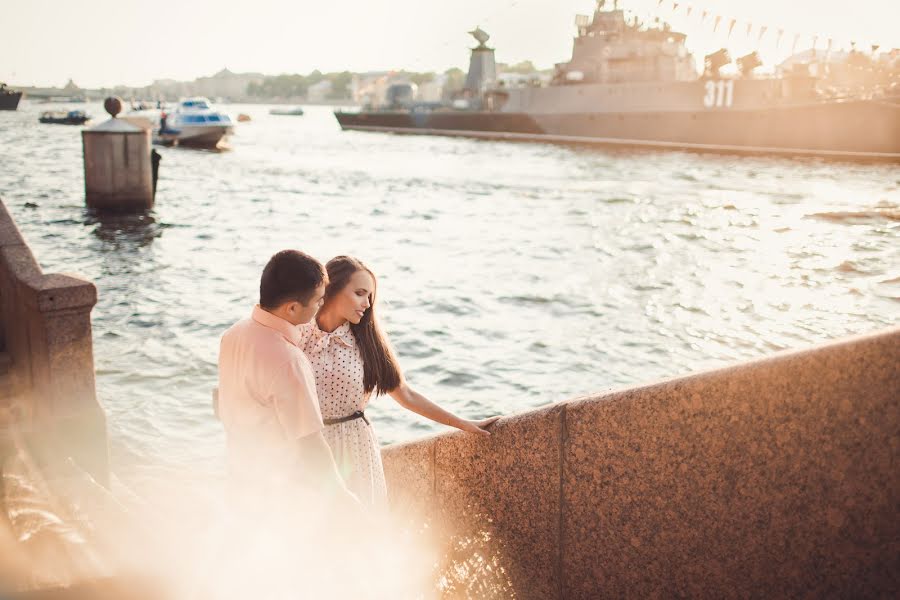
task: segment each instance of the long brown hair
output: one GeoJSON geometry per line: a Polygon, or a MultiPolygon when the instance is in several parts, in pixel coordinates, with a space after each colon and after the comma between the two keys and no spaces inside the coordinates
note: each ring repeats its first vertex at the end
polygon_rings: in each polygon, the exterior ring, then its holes
{"type": "Polygon", "coordinates": [[[374,284],[369,299],[370,306],[358,324],[350,323],[350,327],[359,347],[364,367],[363,385],[366,394],[374,390],[379,394],[387,393],[399,387],[402,380],[398,364],[390,345],[379,325],[375,314],[377,282],[374,273],[359,260],[348,256],[337,256],[329,261],[326,266],[329,282],[326,288],[323,307],[337,294],[344,289],[352,275],[359,271],[366,271],[372,278],[374,284]]]}

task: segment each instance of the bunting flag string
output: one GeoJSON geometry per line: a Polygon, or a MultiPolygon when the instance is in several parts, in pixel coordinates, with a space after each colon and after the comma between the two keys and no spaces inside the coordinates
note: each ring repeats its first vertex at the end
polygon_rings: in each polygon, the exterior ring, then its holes
{"type": "MultiPolygon", "coordinates": [[[[786,35],[792,37],[790,48],[791,54],[796,53],[798,45],[801,40],[811,40],[814,51],[821,36],[823,40],[828,39],[828,51],[837,48],[842,49],[846,47],[845,43],[818,34],[804,33],[796,33],[781,27],[773,27],[769,24],[755,24],[748,20],[733,18],[726,15],[716,14],[707,8],[679,0],[657,0],[656,7],[664,12],[671,15],[689,19],[704,26],[708,32],[710,28],[713,33],[717,33],[722,24],[727,22],[726,35],[729,40],[738,42],[732,37],[739,23],[744,34],[741,39],[745,37],[760,47],[767,39],[777,49],[782,49],[781,44],[786,35]]],[[[660,24],[664,21],[657,15],[655,22],[660,24]]],[[[880,46],[872,44],[873,52],[880,46]]]]}

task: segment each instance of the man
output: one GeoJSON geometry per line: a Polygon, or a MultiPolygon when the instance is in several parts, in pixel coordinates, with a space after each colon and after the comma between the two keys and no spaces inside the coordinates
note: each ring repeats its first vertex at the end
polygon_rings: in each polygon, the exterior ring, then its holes
{"type": "Polygon", "coordinates": [[[295,250],[284,250],[274,255],[265,267],[260,281],[260,298],[250,317],[235,324],[223,334],[220,345],[217,413],[226,430],[229,483],[234,500],[256,504],[254,499],[290,501],[277,495],[301,489],[316,494],[335,494],[344,500],[353,498],[345,486],[323,435],[323,427],[312,368],[298,345],[300,336],[297,326],[310,321],[321,304],[327,282],[325,268],[312,257],[295,250]]]}

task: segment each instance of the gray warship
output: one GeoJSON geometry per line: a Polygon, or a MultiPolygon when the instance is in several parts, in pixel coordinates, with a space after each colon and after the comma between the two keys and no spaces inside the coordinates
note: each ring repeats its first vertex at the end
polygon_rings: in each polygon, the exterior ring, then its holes
{"type": "Polygon", "coordinates": [[[617,3],[608,11],[600,0],[592,17],[579,15],[571,60],[557,65],[551,82],[545,85],[503,86],[497,81],[494,49],[487,46],[488,35],[479,29],[471,32],[479,43],[472,51],[465,85],[451,101],[434,103],[415,102],[413,86],[391,86],[384,106],[356,111],[339,110],[334,113],[343,130],[460,136],[506,140],[522,140],[766,155],[807,155],[845,159],[900,161],[900,97],[896,86],[848,95],[825,94],[806,64],[779,76],[756,76],[753,71],[762,64],[754,52],[737,60],[738,75],[722,76],[720,70],[732,61],[725,48],[705,57],[703,74],[699,73],[685,44],[685,34],[672,31],[666,23],[649,27],[635,20],[628,21],[617,3]]]}

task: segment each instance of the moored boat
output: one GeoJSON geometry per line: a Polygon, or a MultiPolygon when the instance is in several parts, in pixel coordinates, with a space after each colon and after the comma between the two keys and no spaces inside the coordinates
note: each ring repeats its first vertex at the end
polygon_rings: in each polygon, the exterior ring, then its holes
{"type": "Polygon", "coordinates": [[[177,145],[204,148],[216,148],[224,138],[233,132],[233,122],[229,116],[223,112],[216,110],[207,98],[198,97],[180,100],[172,110],[160,102],[154,109],[143,102],[127,114],[126,118],[143,121],[153,132],[153,143],[164,145],[177,145]]]}
{"type": "Polygon", "coordinates": [[[92,118],[85,111],[79,110],[71,110],[69,111],[45,111],[39,118],[39,122],[47,124],[82,125],[92,118]]]}
{"type": "Polygon", "coordinates": [[[157,135],[157,141],[161,143],[206,148],[214,148],[227,136],[233,133],[233,122],[228,115],[215,109],[207,98],[200,97],[181,100],[174,111],[161,113],[157,135]]]}
{"type": "Polygon", "coordinates": [[[295,107],[284,107],[274,108],[269,111],[270,115],[291,116],[302,116],[304,112],[302,107],[297,106],[295,107]]]}
{"type": "Polygon", "coordinates": [[[9,110],[13,111],[17,109],[19,103],[23,95],[22,91],[16,91],[9,89],[5,83],[0,83],[0,110],[9,110]]]}

